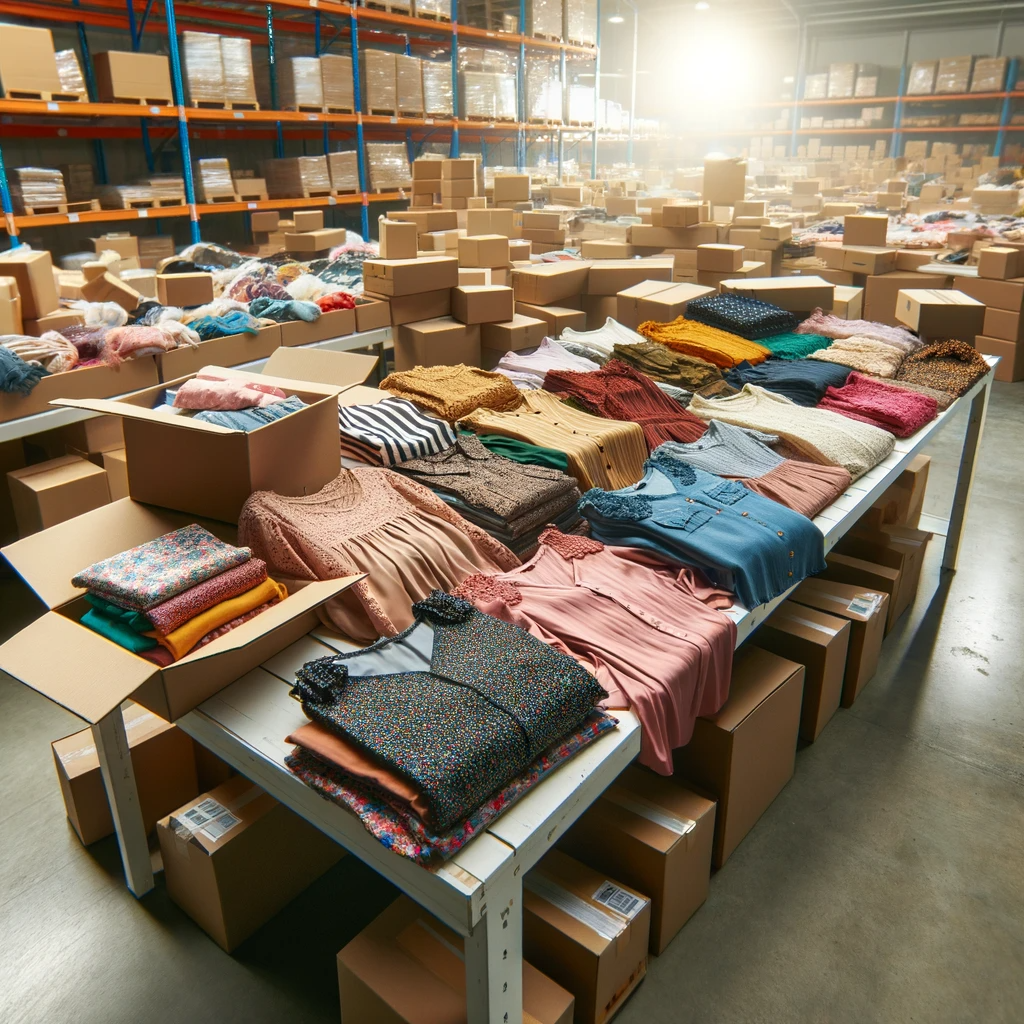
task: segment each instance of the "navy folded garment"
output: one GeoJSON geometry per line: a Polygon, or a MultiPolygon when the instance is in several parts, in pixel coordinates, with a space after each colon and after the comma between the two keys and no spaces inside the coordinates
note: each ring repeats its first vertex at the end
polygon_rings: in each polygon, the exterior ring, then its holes
{"type": "Polygon", "coordinates": [[[852,367],[816,360],[769,360],[756,366],[743,362],[725,374],[727,382],[738,389],[749,383],[781,395],[798,405],[809,407],[816,406],[830,386],[842,387],[852,371],[852,367]]]}
{"type": "Polygon", "coordinates": [[[749,340],[754,340],[792,331],[800,322],[801,318],[795,314],[772,304],[746,296],[728,293],[704,296],[688,303],[685,314],[687,318],[733,333],[749,340]]]}

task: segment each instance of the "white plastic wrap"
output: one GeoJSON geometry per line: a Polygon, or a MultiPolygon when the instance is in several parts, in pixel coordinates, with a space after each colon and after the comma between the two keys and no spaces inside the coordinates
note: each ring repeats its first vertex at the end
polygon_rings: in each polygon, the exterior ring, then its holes
{"type": "Polygon", "coordinates": [[[974,60],[974,56],[961,56],[963,57],[944,58],[939,61],[935,84],[935,94],[960,94],[968,91],[974,60]]]}
{"type": "Polygon", "coordinates": [[[542,37],[561,40],[563,31],[563,7],[562,0],[529,0],[527,11],[527,34],[542,37]]]}
{"type": "Polygon", "coordinates": [[[70,49],[55,52],[57,70],[60,81],[61,92],[75,94],[83,97],[87,97],[87,90],[83,74],[75,50],[70,49]]]}
{"type": "Polygon", "coordinates": [[[359,192],[358,159],[356,151],[330,153],[327,157],[332,188],[341,193],[359,192]]]}
{"type": "Polygon", "coordinates": [[[324,111],[338,113],[354,112],[354,88],[351,56],[336,54],[325,54],[320,57],[320,65],[324,111]]]}
{"type": "Polygon", "coordinates": [[[183,68],[185,83],[190,104],[222,102],[226,99],[225,79],[220,38],[217,34],[185,31],[182,35],[183,43],[183,68]]]}
{"type": "Polygon", "coordinates": [[[845,62],[831,64],[829,69],[828,82],[828,98],[853,98],[857,67],[855,63],[845,62]]]}
{"type": "Polygon", "coordinates": [[[452,74],[450,62],[439,62],[423,60],[421,64],[425,117],[451,117],[453,113],[452,74]]]}
{"type": "Polygon", "coordinates": [[[8,172],[10,192],[16,214],[30,213],[32,208],[49,207],[66,204],[67,198],[63,177],[59,169],[53,168],[26,167],[15,168],[8,172]]]}
{"type": "Polygon", "coordinates": [[[246,38],[222,36],[219,41],[221,49],[225,99],[234,104],[249,106],[256,106],[256,91],[254,78],[250,40],[246,38]]]}
{"type": "Polygon", "coordinates": [[[262,163],[261,168],[263,176],[266,181],[269,198],[308,198],[330,194],[332,188],[326,156],[308,156],[267,160],[262,163]]]}
{"type": "Polygon", "coordinates": [[[196,182],[199,201],[208,203],[236,197],[229,161],[224,158],[211,158],[196,161],[196,182]]]}
{"type": "Polygon", "coordinates": [[[569,91],[569,123],[592,124],[594,120],[594,114],[595,108],[593,87],[576,84],[572,84],[569,91]]]}
{"type": "Polygon", "coordinates": [[[558,60],[544,55],[530,56],[526,59],[526,116],[530,122],[561,123],[563,116],[563,102],[561,82],[559,77],[558,60]]]}
{"type": "Polygon", "coordinates": [[[368,49],[360,51],[360,66],[364,113],[380,112],[393,114],[397,113],[397,87],[395,54],[385,51],[368,49]]]}
{"type": "MultiPolygon", "coordinates": [[[[975,62],[970,87],[970,92],[990,92],[1003,90],[1006,80],[1008,59],[1004,57],[978,58],[975,62]]],[[[60,55],[58,53],[58,67],[60,55]]]]}
{"type": "Polygon", "coordinates": [[[369,189],[373,192],[383,192],[411,188],[411,173],[405,143],[366,143],[366,157],[369,180],[369,189]]]}
{"type": "Polygon", "coordinates": [[[438,16],[440,20],[449,20],[451,11],[450,0],[416,0],[415,5],[415,13],[417,17],[425,16],[438,16]]]}
{"type": "Polygon", "coordinates": [[[919,61],[912,64],[908,81],[907,95],[931,95],[935,89],[935,83],[938,67],[938,61],[919,61]]]}
{"type": "Polygon", "coordinates": [[[281,72],[279,81],[281,109],[289,110],[322,111],[324,107],[322,76],[320,57],[294,56],[287,59],[279,65],[281,72]]]}
{"type": "Polygon", "coordinates": [[[399,113],[422,118],[424,110],[424,100],[421,61],[416,57],[402,54],[395,55],[397,108],[399,113]]]}
{"type": "Polygon", "coordinates": [[[804,98],[809,99],[823,99],[827,97],[829,77],[827,73],[805,74],[804,85],[804,98]]]}
{"type": "Polygon", "coordinates": [[[596,29],[597,23],[596,0],[565,0],[565,28],[567,40],[573,43],[592,46],[596,44],[596,29]]]}

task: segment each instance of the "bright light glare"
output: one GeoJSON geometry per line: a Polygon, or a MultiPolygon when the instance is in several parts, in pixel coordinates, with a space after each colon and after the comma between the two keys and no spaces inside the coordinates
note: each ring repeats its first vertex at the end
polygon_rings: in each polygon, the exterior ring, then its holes
{"type": "Polygon", "coordinates": [[[710,4],[705,0],[701,0],[695,4],[695,10],[700,11],[705,11],[710,9],[710,4]]]}
{"type": "Polygon", "coordinates": [[[614,24],[620,24],[624,22],[624,18],[621,16],[615,15],[617,16],[612,16],[607,19],[609,23],[614,24]]]}
{"type": "Polygon", "coordinates": [[[667,95],[684,97],[689,112],[703,121],[713,123],[727,112],[749,104],[754,91],[759,48],[755,41],[736,32],[732,26],[702,21],[690,31],[687,41],[687,57],[685,61],[674,61],[666,68],[667,58],[657,62],[658,72],[663,78],[667,95]]]}

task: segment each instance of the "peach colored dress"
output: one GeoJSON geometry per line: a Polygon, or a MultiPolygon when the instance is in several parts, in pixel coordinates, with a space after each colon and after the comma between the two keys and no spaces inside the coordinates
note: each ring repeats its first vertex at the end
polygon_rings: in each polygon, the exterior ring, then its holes
{"type": "Polygon", "coordinates": [[[369,576],[326,604],[321,614],[327,623],[361,644],[402,631],[413,623],[412,603],[425,599],[434,590],[452,591],[471,574],[507,571],[521,564],[516,555],[480,528],[467,521],[426,488],[389,470],[374,467],[346,470],[317,493],[303,496],[282,496],[270,491],[255,492],[244,504],[239,521],[239,539],[265,560],[273,576],[286,581],[318,581],[366,572],[369,576]]]}

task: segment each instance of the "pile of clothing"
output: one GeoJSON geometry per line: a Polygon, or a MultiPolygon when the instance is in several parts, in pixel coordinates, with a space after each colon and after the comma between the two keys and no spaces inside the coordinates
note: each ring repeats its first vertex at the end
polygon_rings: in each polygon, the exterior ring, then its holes
{"type": "Polygon", "coordinates": [[[77,573],[71,584],[84,590],[89,607],[80,623],[124,648],[164,667],[199,649],[286,598],[288,590],[269,576],[265,561],[253,557],[249,548],[229,545],[195,523],[101,561],[77,573]]]}

